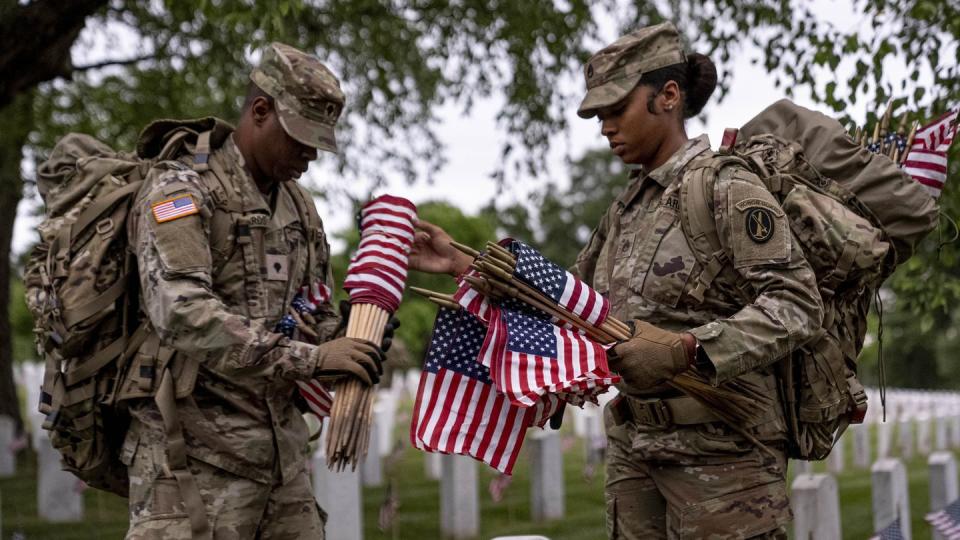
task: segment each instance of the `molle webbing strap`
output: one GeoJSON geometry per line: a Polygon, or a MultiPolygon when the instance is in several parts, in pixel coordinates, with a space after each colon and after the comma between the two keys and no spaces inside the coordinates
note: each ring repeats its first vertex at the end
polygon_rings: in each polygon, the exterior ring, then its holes
{"type": "Polygon", "coordinates": [[[69,329],[91,317],[100,313],[114,303],[126,291],[126,283],[124,279],[118,279],[113,285],[92,299],[77,307],[69,310],[65,310],[62,314],[64,324],[69,329]]]}
{"type": "Polygon", "coordinates": [[[95,220],[100,221],[99,219],[109,208],[122,199],[136,193],[142,182],[133,182],[127,184],[121,188],[115,190],[102,198],[97,199],[87,208],[84,211],[70,227],[70,244],[76,241],[95,220]]]}
{"type": "Polygon", "coordinates": [[[307,244],[308,263],[307,270],[307,279],[306,284],[311,285],[316,282],[318,278],[322,279],[326,276],[316,276],[318,264],[316,258],[316,243],[319,225],[314,219],[313,215],[310,211],[309,206],[313,202],[308,202],[300,188],[295,185],[286,188],[289,184],[281,184],[287,189],[295,204],[301,222],[306,232],[307,244]]]}
{"type": "Polygon", "coordinates": [[[156,161],[162,161],[172,159],[179,151],[186,137],[194,132],[182,129],[172,134],[157,156],[156,161]]]}
{"type": "Polygon", "coordinates": [[[712,165],[712,160],[700,160],[695,162],[682,178],[680,191],[681,227],[698,261],[702,267],[695,286],[688,294],[698,302],[702,302],[706,291],[729,260],[719,238],[713,213],[710,209],[713,189],[713,183],[708,181],[710,175],[716,175],[717,171],[712,165]]]}
{"type": "Polygon", "coordinates": [[[91,377],[110,362],[123,354],[126,342],[126,337],[120,337],[115,340],[105,347],[96,352],[92,357],[88,358],[81,364],[71,369],[67,370],[64,374],[65,382],[67,386],[72,386],[91,377]]]}
{"type": "Polygon", "coordinates": [[[210,145],[211,131],[206,131],[199,134],[195,147],[192,167],[195,172],[204,172],[210,169],[209,165],[211,150],[210,145]]]}
{"type": "Polygon", "coordinates": [[[189,518],[193,539],[212,540],[212,533],[206,514],[206,508],[195,480],[187,467],[186,445],[176,409],[175,391],[173,377],[170,369],[166,367],[163,371],[158,391],[155,400],[163,420],[167,446],[166,450],[167,464],[178,484],[182,500],[189,518]]]}

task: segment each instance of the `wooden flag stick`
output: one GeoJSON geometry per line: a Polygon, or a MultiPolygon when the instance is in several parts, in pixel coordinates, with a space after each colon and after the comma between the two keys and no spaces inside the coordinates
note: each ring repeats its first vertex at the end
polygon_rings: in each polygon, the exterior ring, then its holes
{"type": "Polygon", "coordinates": [[[450,245],[462,252],[472,257],[479,256],[480,252],[464,244],[455,241],[451,241],[450,245]]]}

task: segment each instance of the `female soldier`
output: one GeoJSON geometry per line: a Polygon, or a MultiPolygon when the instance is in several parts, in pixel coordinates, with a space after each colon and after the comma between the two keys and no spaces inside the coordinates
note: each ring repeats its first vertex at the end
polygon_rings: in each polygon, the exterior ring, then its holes
{"type": "MultiPolygon", "coordinates": [[[[786,538],[783,526],[791,518],[786,491],[785,421],[779,401],[747,424],[735,429],[723,423],[708,408],[666,386],[664,382],[692,366],[716,385],[733,379],[777,399],[773,364],[812,338],[821,325],[823,309],[814,274],[793,237],[781,207],[756,176],[737,166],[723,166],[706,197],[723,249],[713,264],[699,265],[682,229],[679,192],[684,175],[710,163],[714,156],[706,136],[688,139],[683,120],[699,113],[717,84],[716,68],[706,56],[684,52],[676,29],[670,22],[633,31],[595,54],[584,68],[587,92],[577,113],[584,118],[596,116],[614,154],[627,164],[639,165],[627,190],[610,206],[572,270],[610,299],[612,317],[634,321],[634,337],[613,347],[609,365],[622,376],[621,396],[604,410],[608,443],[606,493],[609,538],[786,538]],[[746,439],[743,433],[764,444],[762,449],[746,439]]],[[[456,274],[464,270],[470,261],[445,245],[447,234],[425,222],[410,263],[416,268],[456,274]]]]}

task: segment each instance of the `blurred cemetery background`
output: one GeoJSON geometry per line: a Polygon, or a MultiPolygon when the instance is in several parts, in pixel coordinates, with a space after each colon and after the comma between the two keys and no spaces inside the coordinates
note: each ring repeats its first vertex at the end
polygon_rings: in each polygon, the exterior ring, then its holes
{"type": "MultiPolygon", "coordinates": [[[[0,2],[0,295],[0,539],[120,538],[126,529],[125,500],[87,489],[59,469],[35,411],[41,370],[32,341],[32,321],[23,300],[22,267],[42,210],[33,181],[35,168],[59,137],[70,131],[88,132],[118,148],[132,149],[138,131],[152,119],[214,115],[234,120],[258,47],[277,39],[315,52],[340,76],[349,101],[338,133],[342,154],[322,157],[303,179],[314,191],[335,252],[335,275],[342,280],[351,250],[359,240],[352,215],[371,194],[394,193],[417,202],[421,218],[439,224],[468,246],[509,235],[536,245],[555,262],[568,266],[626,180],[627,171],[607,150],[596,123],[577,119],[574,112],[583,90],[580,68],[590,53],[630,29],[665,19],[675,20],[695,51],[707,53],[719,66],[721,84],[702,116],[688,122],[688,134],[708,133],[716,147],[724,127],[738,126],[775,100],[786,96],[848,124],[872,125],[892,98],[896,115],[924,122],[960,104],[960,6],[951,1],[788,0],[629,2],[465,0],[429,3],[379,0],[263,0],[231,1],[12,0],[0,2]]],[[[811,471],[794,484],[793,502],[801,537],[864,539],[896,517],[911,524],[914,538],[931,536],[923,515],[957,498],[956,456],[960,446],[960,251],[946,217],[921,250],[889,280],[870,319],[868,342],[859,362],[860,379],[871,388],[868,422],[847,431],[827,463],[791,464],[791,478],[811,471]],[[887,389],[885,423],[879,399],[881,349],[887,389]]],[[[569,409],[560,432],[530,430],[512,481],[467,458],[427,455],[412,448],[407,434],[419,370],[437,309],[427,301],[410,293],[398,312],[403,324],[390,358],[391,378],[381,387],[377,404],[376,451],[356,474],[329,476],[320,454],[314,457],[317,496],[331,516],[328,538],[490,538],[502,535],[539,534],[552,539],[604,538],[603,431],[599,408],[569,409]]],[[[960,217],[960,150],[954,145],[941,207],[945,216],[960,217]]],[[[409,285],[451,292],[453,279],[412,274],[409,285]]]]}

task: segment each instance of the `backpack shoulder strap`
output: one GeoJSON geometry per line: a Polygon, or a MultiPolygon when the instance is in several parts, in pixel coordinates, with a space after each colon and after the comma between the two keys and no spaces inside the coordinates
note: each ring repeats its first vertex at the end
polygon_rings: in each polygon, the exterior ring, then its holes
{"type": "Polygon", "coordinates": [[[308,285],[312,285],[317,279],[321,279],[325,276],[318,275],[318,265],[316,243],[319,239],[321,227],[320,219],[313,202],[303,187],[294,183],[285,183],[288,189],[297,209],[298,215],[304,227],[307,239],[308,265],[307,271],[308,285]]]}
{"type": "Polygon", "coordinates": [[[699,303],[703,301],[705,292],[730,260],[720,240],[712,208],[714,189],[720,170],[728,159],[721,156],[712,156],[706,158],[695,160],[684,173],[681,180],[680,195],[680,207],[681,227],[698,262],[702,268],[694,288],[688,294],[699,303]]]}

